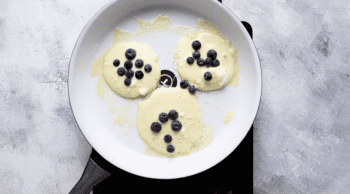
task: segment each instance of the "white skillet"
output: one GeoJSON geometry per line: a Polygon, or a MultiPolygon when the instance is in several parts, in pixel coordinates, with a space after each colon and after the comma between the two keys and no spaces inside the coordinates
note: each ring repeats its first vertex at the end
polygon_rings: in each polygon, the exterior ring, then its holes
{"type": "MultiPolygon", "coordinates": [[[[83,134],[94,149],[105,159],[112,164],[128,172],[144,177],[164,179],[179,178],[199,173],[217,164],[230,154],[236,148],[246,135],[252,124],[258,109],[261,93],[261,71],[258,56],[252,40],[241,22],[227,7],[215,0],[204,0],[200,1],[188,0],[120,0],[110,2],[97,12],[84,28],[78,39],[71,57],[68,83],[70,103],[76,120],[83,134]],[[213,141],[204,149],[187,156],[172,158],[163,158],[151,156],[143,153],[144,144],[137,134],[137,129],[131,129],[126,137],[123,132],[127,129],[113,123],[113,114],[109,113],[108,103],[97,96],[96,91],[97,77],[91,77],[90,72],[93,61],[112,45],[114,28],[116,27],[122,30],[134,31],[138,30],[138,24],[131,16],[146,20],[154,19],[158,15],[168,15],[173,25],[182,25],[195,27],[197,18],[201,18],[214,24],[231,42],[233,46],[237,49],[240,68],[240,81],[238,87],[226,86],[217,92],[204,93],[199,95],[199,101],[204,123],[214,126],[213,141]],[[234,115],[231,123],[224,125],[223,116],[228,111],[233,111],[234,115]]],[[[179,88],[180,79],[176,71],[172,69],[171,65],[161,61],[172,60],[172,56],[167,53],[168,49],[175,48],[172,41],[163,43],[162,48],[151,40],[147,42],[158,55],[161,69],[170,69],[176,74],[179,88]]],[[[166,37],[171,41],[171,37],[166,37]]]]}

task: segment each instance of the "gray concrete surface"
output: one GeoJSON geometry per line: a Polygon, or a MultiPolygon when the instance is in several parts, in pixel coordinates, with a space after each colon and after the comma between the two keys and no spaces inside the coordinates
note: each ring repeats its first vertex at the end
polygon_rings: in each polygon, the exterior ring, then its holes
{"type": "MultiPolygon", "coordinates": [[[[350,31],[350,1],[304,0],[295,1],[289,0],[222,0],[241,20],[247,21],[253,26],[255,43],[261,62],[263,79],[262,98],[257,117],[254,122],[254,193],[260,194],[273,193],[350,193],[350,154],[349,150],[350,132],[350,58],[350,31]]],[[[0,193],[67,193],[80,177],[91,151],[91,147],[78,129],[69,106],[67,91],[67,70],[70,57],[75,42],[86,23],[109,0],[89,1],[85,0],[75,1],[62,0],[34,1],[20,1],[0,0],[0,189],[0,193]]]]}

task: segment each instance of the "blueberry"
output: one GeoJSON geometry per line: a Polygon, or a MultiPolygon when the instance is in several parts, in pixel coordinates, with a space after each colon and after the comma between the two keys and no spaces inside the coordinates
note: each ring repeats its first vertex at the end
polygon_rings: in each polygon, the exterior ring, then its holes
{"type": "Polygon", "coordinates": [[[211,67],[218,67],[220,65],[220,61],[217,59],[215,59],[211,65],[211,67]]]}
{"type": "Polygon", "coordinates": [[[166,143],[170,143],[172,141],[172,137],[168,134],[164,136],[164,140],[166,143]]]}
{"type": "Polygon", "coordinates": [[[124,81],[124,83],[126,86],[130,86],[131,82],[131,79],[130,78],[126,78],[124,81]]]}
{"type": "Polygon", "coordinates": [[[138,68],[142,68],[144,64],[144,63],[142,59],[137,59],[135,62],[135,66],[138,68]]]}
{"type": "Polygon", "coordinates": [[[205,59],[204,64],[206,67],[210,67],[212,65],[213,61],[210,57],[209,57],[205,59]]]}
{"type": "Polygon", "coordinates": [[[130,48],[126,50],[125,55],[127,59],[132,60],[136,57],[136,51],[133,49],[130,48]]]}
{"type": "Polygon", "coordinates": [[[168,114],[168,117],[172,120],[176,120],[178,117],[178,112],[175,110],[170,110],[168,114]]]}
{"type": "Polygon", "coordinates": [[[208,72],[207,71],[204,75],[204,79],[207,81],[210,81],[212,78],[212,73],[208,72]]]}
{"type": "Polygon", "coordinates": [[[116,59],[113,61],[113,65],[116,67],[118,67],[120,64],[120,60],[116,59]]]}
{"type": "Polygon", "coordinates": [[[217,56],[217,52],[213,49],[209,50],[207,53],[207,57],[209,57],[214,60],[214,58],[215,60],[217,56]]]}
{"type": "Polygon", "coordinates": [[[173,131],[177,132],[181,130],[182,126],[181,122],[177,120],[175,120],[171,123],[171,127],[173,131]]]}
{"type": "Polygon", "coordinates": [[[161,131],[162,127],[160,123],[158,122],[153,122],[151,125],[151,130],[156,133],[159,133],[161,131]]]}
{"type": "Polygon", "coordinates": [[[125,68],[121,67],[119,69],[118,67],[117,74],[120,76],[124,76],[126,72],[125,68]]]}
{"type": "Polygon", "coordinates": [[[131,79],[134,75],[134,71],[130,69],[126,71],[126,77],[131,79]]]}
{"type": "Polygon", "coordinates": [[[197,50],[196,52],[195,50],[192,54],[193,58],[197,59],[200,58],[201,55],[199,51],[197,50]]]}
{"type": "Polygon", "coordinates": [[[201,47],[201,43],[197,40],[196,40],[192,42],[192,46],[194,50],[199,50],[201,47]]]}
{"type": "Polygon", "coordinates": [[[190,57],[189,56],[186,60],[188,64],[192,65],[194,62],[194,58],[190,57]]]}
{"type": "Polygon", "coordinates": [[[134,66],[133,65],[132,61],[128,60],[126,61],[125,61],[124,66],[126,69],[130,69],[134,66]]]}
{"type": "Polygon", "coordinates": [[[169,153],[173,153],[175,151],[175,147],[173,145],[169,145],[167,146],[167,150],[169,153]]]}
{"type": "Polygon", "coordinates": [[[205,60],[203,58],[199,58],[197,61],[197,65],[201,67],[201,66],[205,66],[204,65],[205,60]]]}
{"type": "Polygon", "coordinates": [[[148,73],[152,71],[152,66],[150,64],[146,64],[148,65],[145,65],[144,69],[146,73],[148,73]]]}
{"type": "Polygon", "coordinates": [[[144,77],[144,73],[141,71],[136,71],[135,76],[138,80],[140,80],[144,77]]]}
{"type": "Polygon", "coordinates": [[[183,80],[180,82],[180,86],[182,89],[186,89],[189,85],[187,81],[183,80]]]}
{"type": "Polygon", "coordinates": [[[159,121],[162,123],[166,123],[168,121],[168,117],[167,113],[163,112],[161,113],[160,113],[159,117],[159,121]]]}
{"type": "Polygon", "coordinates": [[[195,94],[196,90],[195,86],[194,85],[190,85],[188,89],[191,94],[195,94]]]}

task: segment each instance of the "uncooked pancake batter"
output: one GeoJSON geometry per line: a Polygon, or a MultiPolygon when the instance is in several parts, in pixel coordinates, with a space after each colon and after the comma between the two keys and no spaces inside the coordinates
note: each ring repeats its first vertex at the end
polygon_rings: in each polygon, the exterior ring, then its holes
{"type": "Polygon", "coordinates": [[[106,81],[113,91],[119,95],[128,98],[135,98],[146,95],[150,93],[157,87],[160,77],[161,72],[158,63],[158,57],[146,43],[128,42],[117,42],[109,51],[104,60],[103,74],[106,81]]]}
{"type": "Polygon", "coordinates": [[[233,116],[234,115],[232,111],[227,111],[229,112],[226,112],[223,118],[223,122],[226,124],[228,124],[228,123],[232,122],[233,116]]]}
{"type": "MultiPolygon", "coordinates": [[[[107,82],[104,77],[104,70],[105,58],[113,46],[119,43],[124,42],[132,42],[134,41],[142,43],[152,41],[156,33],[163,32],[167,32],[171,34],[179,35],[183,36],[189,32],[192,28],[185,26],[172,26],[169,16],[160,16],[160,15],[152,20],[147,21],[132,17],[137,21],[139,25],[139,29],[135,32],[125,31],[121,29],[116,28],[114,29],[113,44],[110,48],[106,48],[105,52],[94,60],[93,65],[91,69],[91,77],[98,77],[96,88],[97,94],[101,99],[105,100],[110,108],[111,113],[115,114],[115,124],[123,127],[125,125],[129,128],[137,128],[137,111],[133,111],[134,106],[141,98],[125,98],[119,95],[115,95],[115,91],[113,91],[107,82]],[[125,103],[126,99],[129,104],[125,103]]],[[[118,66],[114,68],[114,73],[117,73],[118,66]]],[[[119,67],[125,65],[121,60],[119,67]]],[[[157,72],[153,70],[155,67],[152,66],[152,72],[157,72]]],[[[139,51],[136,55],[136,59],[137,61],[139,51]]],[[[165,61],[168,63],[172,63],[172,61],[165,61]]],[[[146,90],[141,90],[141,93],[145,91],[146,90]]],[[[146,93],[150,94],[151,90],[146,93]]],[[[154,46],[152,50],[154,51],[154,46]]],[[[144,65],[146,64],[144,60],[144,65]]],[[[134,91],[137,93],[137,90],[134,91]]],[[[140,89],[138,92],[140,93],[140,89]]],[[[125,74],[124,79],[125,81],[125,74]]]]}
{"type": "MultiPolygon", "coordinates": [[[[113,46],[106,50],[103,55],[96,59],[91,70],[91,76],[98,76],[97,88],[97,94],[109,104],[112,113],[116,114],[115,123],[121,126],[127,125],[128,128],[135,128],[138,124],[139,135],[144,141],[148,150],[152,155],[172,157],[185,155],[189,155],[204,148],[209,145],[213,138],[213,125],[203,126],[199,105],[195,96],[190,94],[187,90],[180,89],[180,87],[174,88],[161,88],[147,92],[147,98],[138,105],[138,109],[133,109],[133,105],[142,99],[125,99],[120,96],[126,91],[120,91],[120,95],[113,95],[119,90],[111,87],[113,81],[107,83],[105,71],[107,67],[113,69],[114,73],[111,77],[116,76],[118,68],[123,67],[126,60],[125,51],[133,47],[129,45],[124,45],[124,51],[118,54],[118,58],[114,56],[110,58],[108,65],[105,64],[107,56],[116,45],[130,43],[135,41],[141,43],[146,42],[156,33],[163,31],[170,32],[184,36],[190,31],[195,29],[185,26],[170,26],[171,22],[168,16],[159,16],[153,20],[147,21],[136,19],[139,24],[139,30],[134,33],[115,28],[114,35],[113,46]],[[151,129],[152,122],[159,122],[159,114],[163,112],[169,114],[170,110],[176,110],[178,113],[178,118],[174,120],[168,119],[166,123],[161,123],[162,128],[158,133],[151,135],[150,132],[154,133],[151,129]],[[177,121],[181,122],[181,129],[175,132],[171,127],[172,121],[177,121]],[[113,60],[119,58],[119,65],[116,67],[113,60]],[[173,145],[173,152],[168,151],[169,145],[173,145]],[[168,144],[165,140],[170,141],[169,135],[172,139],[168,144]],[[145,122],[149,124],[141,124],[145,122]]],[[[133,65],[132,69],[134,70],[136,61],[142,53],[135,47],[136,56],[132,61],[133,65]]],[[[135,96],[141,94],[135,85],[135,96]]],[[[152,62],[147,62],[152,65],[152,72],[155,72],[155,68],[152,62]]],[[[147,76],[144,69],[142,69],[144,75],[143,80],[147,76]]],[[[144,61],[144,67],[147,63],[145,62],[146,57],[141,57],[144,61]]],[[[123,85],[126,78],[125,74],[122,79],[123,85]]],[[[129,86],[132,86],[132,81],[129,86]]]]}
{"type": "Polygon", "coordinates": [[[188,154],[198,150],[199,146],[204,142],[203,133],[203,125],[201,113],[199,105],[195,96],[190,94],[187,90],[184,90],[179,87],[173,88],[168,88],[162,87],[157,89],[148,97],[139,103],[138,126],[139,134],[147,146],[158,153],[170,157],[181,155],[188,155],[188,154]],[[152,128],[152,125],[158,125],[158,128],[152,128]],[[172,113],[177,112],[177,116],[172,113]],[[174,125],[178,123],[182,123],[179,125],[174,125]],[[164,115],[160,116],[162,112],[164,115]]]}
{"type": "Polygon", "coordinates": [[[197,24],[200,30],[194,30],[190,32],[184,37],[180,41],[178,44],[175,58],[177,62],[179,75],[180,75],[181,79],[188,81],[188,83],[196,86],[196,88],[202,91],[206,91],[217,90],[230,83],[233,79],[236,75],[238,71],[238,59],[237,50],[232,45],[230,41],[217,29],[211,24],[201,19],[197,20],[197,24]]]}

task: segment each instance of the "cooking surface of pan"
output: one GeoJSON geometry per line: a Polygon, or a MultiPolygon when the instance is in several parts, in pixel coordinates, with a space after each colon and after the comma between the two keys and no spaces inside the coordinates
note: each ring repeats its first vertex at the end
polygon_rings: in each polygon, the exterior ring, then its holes
{"type": "MultiPolygon", "coordinates": [[[[246,135],[251,126],[258,108],[261,92],[261,72],[258,57],[253,43],[243,25],[226,7],[215,1],[203,1],[199,2],[189,1],[126,1],[120,0],[108,4],[103,8],[92,18],[84,29],[75,46],[72,56],[69,71],[69,90],[70,100],[74,115],[79,126],[86,138],[96,151],[112,164],[131,173],[152,178],[177,178],[192,175],[207,169],[218,163],[233,151],[246,135]],[[173,26],[179,25],[195,27],[198,17],[217,26],[220,31],[231,41],[233,47],[237,48],[240,68],[240,81],[238,87],[227,86],[216,92],[208,92],[199,94],[198,99],[203,117],[203,121],[206,126],[211,126],[213,133],[213,138],[210,144],[204,149],[187,156],[172,158],[163,158],[151,156],[144,153],[144,142],[138,136],[137,128],[127,129],[127,126],[121,127],[113,123],[113,115],[109,110],[108,104],[96,94],[97,78],[90,75],[93,60],[99,57],[104,51],[112,46],[114,28],[131,31],[138,31],[138,24],[132,16],[144,20],[150,20],[155,18],[159,15],[169,16],[173,26]],[[230,111],[234,113],[232,122],[225,124],[223,120],[224,115],[230,111]],[[123,134],[128,130],[128,135],[123,134]]],[[[173,60],[173,56],[167,51],[175,49],[174,45],[178,38],[174,36],[172,41],[167,42],[148,39],[146,43],[150,45],[162,60],[167,61],[173,60]],[[157,49],[161,42],[163,42],[162,47],[157,49]]],[[[181,80],[172,64],[164,62],[159,64],[162,70],[168,70],[175,74],[178,88],[181,80]]],[[[136,99],[130,105],[137,114],[137,104],[141,99],[136,99]]]]}

